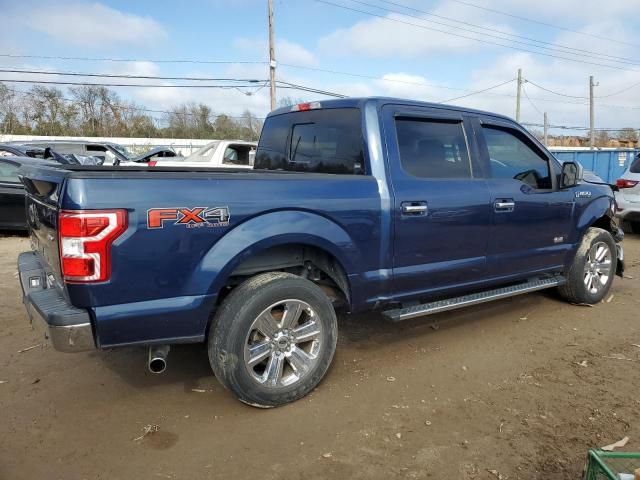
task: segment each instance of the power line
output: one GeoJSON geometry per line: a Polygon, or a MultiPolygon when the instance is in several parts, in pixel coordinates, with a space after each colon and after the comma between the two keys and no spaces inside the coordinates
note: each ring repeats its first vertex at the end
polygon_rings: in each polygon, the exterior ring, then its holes
{"type": "Polygon", "coordinates": [[[600,96],[596,96],[596,98],[607,98],[615,96],[630,90],[640,85],[640,82],[636,83],[634,83],[634,84],[621,90],[611,94],[600,96]]]}
{"type": "MultiPolygon", "coordinates": [[[[502,31],[463,21],[458,20],[411,7],[395,2],[384,0],[377,0],[384,3],[394,5],[429,16],[444,19],[450,22],[454,22],[491,32],[498,33],[507,37],[496,35],[453,25],[458,30],[501,40],[505,40],[513,43],[541,49],[560,52],[560,53],[591,58],[636,66],[640,66],[640,60],[637,60],[605,54],[588,50],[581,49],[544,41],[533,38],[502,31]],[[512,39],[508,37],[518,38],[528,40],[525,42],[512,39]]],[[[412,15],[376,5],[360,0],[349,0],[354,3],[382,10],[386,12],[398,14],[425,22],[431,23],[447,27],[453,27],[450,24],[433,20],[429,20],[420,16],[412,15]]]]}
{"type": "Polygon", "coordinates": [[[524,89],[524,85],[522,85],[522,91],[529,102],[532,106],[539,114],[544,115],[544,113],[536,106],[528,95],[525,88],[524,89]]]}
{"type": "MultiPolygon", "coordinates": [[[[586,126],[578,126],[556,125],[549,125],[548,127],[550,128],[567,130],[586,131],[591,131],[590,127],[586,126]]],[[[600,131],[617,131],[615,132],[625,131],[629,129],[629,127],[625,128],[608,128],[600,127],[593,130],[600,131]]],[[[538,123],[525,122],[521,124],[525,126],[532,127],[543,128],[545,125],[538,123]]],[[[638,130],[637,128],[632,130],[638,130]]]]}
{"type": "Polygon", "coordinates": [[[315,93],[323,95],[328,96],[339,98],[346,98],[347,95],[329,91],[317,89],[310,87],[305,86],[291,83],[283,81],[277,81],[279,88],[288,88],[293,89],[310,92],[311,93],[315,93]]]}
{"type": "Polygon", "coordinates": [[[553,24],[537,20],[522,16],[520,16],[499,10],[486,7],[462,0],[450,0],[453,2],[461,4],[486,11],[532,23],[585,36],[599,39],[611,42],[640,48],[640,45],[619,40],[599,35],[587,33],[553,24]]]}
{"type": "Polygon", "coordinates": [[[460,96],[452,98],[438,102],[436,103],[446,103],[468,97],[474,95],[479,94],[495,89],[512,82],[516,80],[515,79],[511,79],[509,80],[490,87],[480,90],[474,91],[470,93],[460,96]]]}
{"type": "Polygon", "coordinates": [[[269,62],[261,61],[227,61],[207,60],[185,59],[143,59],[121,58],[93,57],[54,56],[36,55],[23,55],[19,54],[1,53],[0,57],[11,58],[25,58],[36,59],[59,60],[90,61],[115,62],[122,62],[141,63],[145,62],[160,63],[178,63],[201,64],[260,64],[265,65],[269,62]]]}
{"type": "MultiPolygon", "coordinates": [[[[123,110],[142,111],[142,112],[167,114],[181,116],[179,115],[196,116],[198,114],[187,112],[179,112],[163,110],[157,110],[127,105],[117,104],[118,108],[123,110]]],[[[8,88],[8,90],[19,95],[35,97],[36,93],[8,88]]],[[[243,116],[237,116],[222,114],[218,115],[210,115],[211,118],[225,117],[237,119],[246,118],[243,116]]],[[[61,96],[59,98],[63,101],[75,104],[82,104],[81,101],[76,100],[61,96]]],[[[264,121],[265,117],[254,117],[255,119],[264,121]]]]}
{"type": "Polygon", "coordinates": [[[618,70],[640,72],[638,69],[631,69],[613,65],[582,60],[562,56],[528,49],[511,45],[507,45],[500,43],[442,30],[402,20],[381,15],[335,3],[325,0],[314,0],[316,2],[359,13],[394,22],[444,34],[488,44],[519,51],[531,53],[538,55],[565,60],[573,62],[604,67],[618,70]]]}
{"type": "Polygon", "coordinates": [[[534,86],[540,89],[559,96],[571,98],[582,99],[589,99],[589,97],[583,96],[578,96],[566,94],[549,89],[538,84],[532,81],[527,79],[527,83],[529,83],[534,86]]]}
{"type": "Polygon", "coordinates": [[[0,79],[0,82],[15,83],[46,84],[58,85],[81,86],[117,87],[129,87],[152,88],[198,88],[221,89],[248,88],[254,88],[256,83],[261,81],[251,82],[255,84],[245,85],[204,85],[200,84],[184,85],[147,84],[139,84],[105,83],[80,82],[68,81],[38,80],[8,79],[0,79]]]}
{"type": "Polygon", "coordinates": [[[4,67],[0,67],[0,73],[20,73],[46,75],[90,77],[111,78],[138,79],[169,80],[202,81],[217,81],[240,82],[250,82],[257,83],[263,80],[251,79],[223,78],[207,77],[177,76],[164,76],[142,75],[124,74],[72,72],[66,71],[27,70],[19,69],[12,69],[4,67]]]}

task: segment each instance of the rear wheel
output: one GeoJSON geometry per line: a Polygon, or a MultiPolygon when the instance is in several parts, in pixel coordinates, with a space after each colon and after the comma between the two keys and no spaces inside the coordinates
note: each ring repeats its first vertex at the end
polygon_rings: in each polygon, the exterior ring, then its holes
{"type": "Polygon", "coordinates": [[[260,407],[274,407],[294,401],[304,396],[318,384],[328,369],[335,351],[337,338],[337,322],[335,312],[329,299],[317,285],[305,279],[287,273],[273,272],[258,275],[244,282],[227,297],[217,313],[209,336],[208,347],[210,363],[218,380],[244,403],[260,407]]]}
{"type": "Polygon", "coordinates": [[[579,303],[594,304],[602,300],[609,290],[613,281],[617,263],[617,251],[614,239],[608,231],[598,228],[590,228],[584,236],[576,255],[567,275],[567,283],[559,288],[559,292],[564,298],[573,303],[579,303]]]}

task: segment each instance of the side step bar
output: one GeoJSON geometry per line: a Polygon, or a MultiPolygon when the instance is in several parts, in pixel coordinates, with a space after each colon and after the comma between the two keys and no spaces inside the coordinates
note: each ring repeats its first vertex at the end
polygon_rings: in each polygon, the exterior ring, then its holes
{"type": "Polygon", "coordinates": [[[487,302],[501,299],[561,285],[566,282],[565,277],[559,276],[557,277],[532,280],[528,282],[520,284],[452,298],[383,312],[383,315],[393,322],[397,322],[421,316],[429,315],[487,302]]]}

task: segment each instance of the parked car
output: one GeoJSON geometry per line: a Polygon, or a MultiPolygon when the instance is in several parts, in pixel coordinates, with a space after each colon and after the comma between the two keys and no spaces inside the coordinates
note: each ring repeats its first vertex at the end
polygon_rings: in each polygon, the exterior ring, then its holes
{"type": "Polygon", "coordinates": [[[640,154],[638,154],[627,170],[620,179],[617,180],[616,185],[618,188],[616,195],[617,208],[616,215],[623,221],[628,222],[633,233],[640,233],[640,154]]]}
{"type": "Polygon", "coordinates": [[[30,157],[0,157],[0,229],[15,230],[27,230],[27,224],[25,202],[25,192],[24,187],[19,178],[19,170],[22,165],[56,165],[56,162],[30,157]]]}
{"type": "Polygon", "coordinates": [[[21,157],[26,156],[34,158],[44,158],[45,153],[45,149],[41,147],[13,144],[0,144],[0,157],[11,156],[17,156],[21,157]]]}
{"type": "Polygon", "coordinates": [[[245,168],[249,169],[253,167],[257,143],[253,142],[221,140],[217,140],[209,143],[197,150],[192,154],[187,157],[171,159],[159,159],[148,166],[169,167],[192,167],[241,168],[245,168]]]}
{"type": "Polygon", "coordinates": [[[252,171],[192,168],[161,169],[150,175],[149,169],[108,170],[83,166],[24,168],[33,250],[19,255],[18,267],[26,306],[35,323],[45,327],[53,346],[62,351],[149,345],[148,367],[154,372],[164,371],[170,344],[207,342],[210,363],[219,381],[245,403],[262,407],[278,406],[303,397],[319,383],[333,359],[337,338],[336,307],[353,313],[376,309],[394,322],[552,287],[573,304],[596,304],[604,298],[623,266],[622,234],[614,219],[614,197],[610,186],[583,181],[581,166],[570,161],[561,165],[527,130],[506,117],[474,110],[397,99],[367,98],[322,101],[276,110],[266,118],[252,171]]]}
{"type": "Polygon", "coordinates": [[[116,143],[106,142],[90,142],[79,140],[36,140],[38,141],[23,142],[23,145],[36,146],[43,148],[49,147],[60,154],[71,154],[89,157],[97,157],[102,159],[104,165],[115,165],[131,163],[146,163],[155,158],[161,158],[175,156],[177,155],[175,151],[169,147],[155,147],[144,154],[137,156],[133,154],[125,147],[116,143]]]}

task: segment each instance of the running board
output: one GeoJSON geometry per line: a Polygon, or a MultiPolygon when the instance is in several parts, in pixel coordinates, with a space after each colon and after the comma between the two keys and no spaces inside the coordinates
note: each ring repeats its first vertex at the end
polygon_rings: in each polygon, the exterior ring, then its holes
{"type": "Polygon", "coordinates": [[[533,280],[526,283],[486,291],[418,305],[383,312],[383,315],[393,322],[397,322],[417,317],[439,313],[464,307],[501,299],[561,285],[566,281],[564,277],[560,276],[557,277],[533,280]]]}

